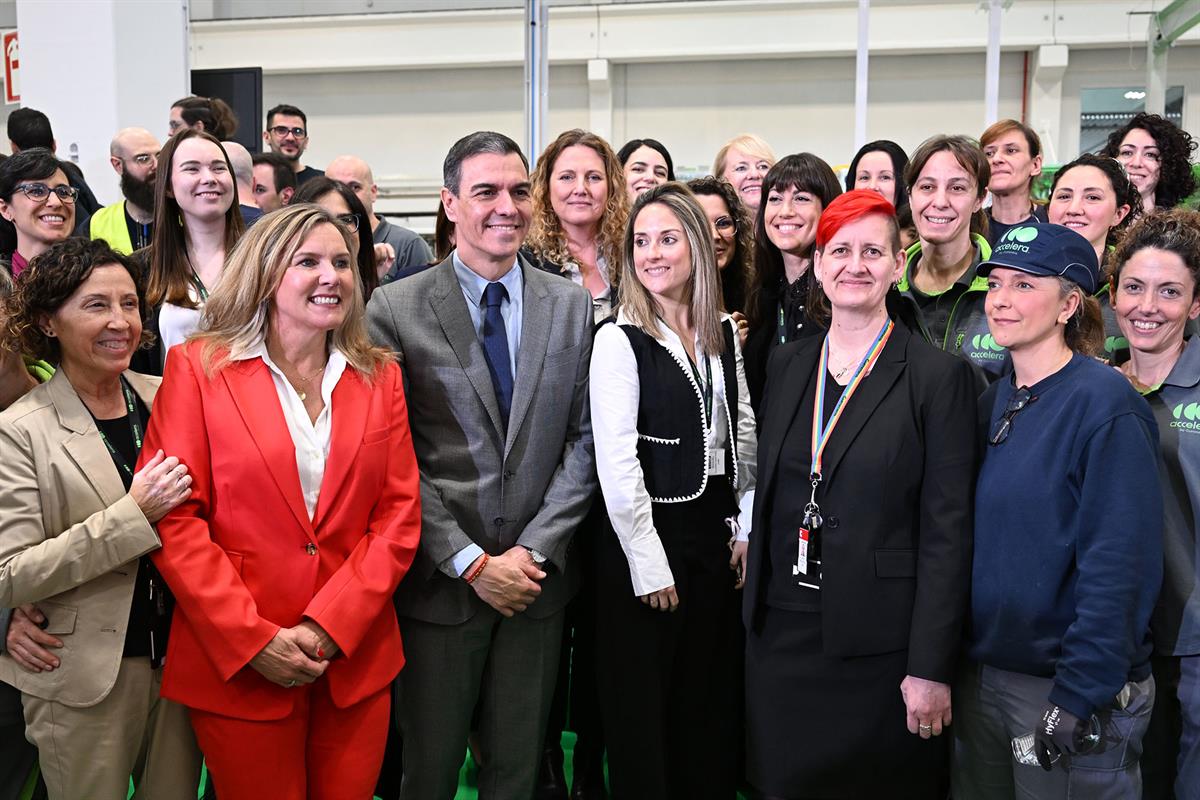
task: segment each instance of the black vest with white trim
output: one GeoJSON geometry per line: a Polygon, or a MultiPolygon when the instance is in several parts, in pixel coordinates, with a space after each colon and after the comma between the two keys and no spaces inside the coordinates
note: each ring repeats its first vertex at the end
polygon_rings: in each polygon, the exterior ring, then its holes
{"type": "MultiPolygon", "coordinates": [[[[654,503],[679,503],[697,499],[707,487],[709,447],[705,428],[703,395],[686,360],[682,360],[661,342],[634,325],[622,324],[621,328],[628,338],[638,365],[639,392],[638,429],[638,455],[647,492],[654,503]]],[[[727,439],[730,445],[725,448],[725,477],[737,485],[736,424],[738,409],[738,395],[732,321],[722,325],[726,345],[720,359],[725,384],[727,439]]]]}

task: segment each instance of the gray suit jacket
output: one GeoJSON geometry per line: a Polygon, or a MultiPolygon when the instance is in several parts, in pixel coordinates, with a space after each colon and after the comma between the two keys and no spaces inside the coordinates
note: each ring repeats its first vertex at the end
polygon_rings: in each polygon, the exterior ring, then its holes
{"type": "Polygon", "coordinates": [[[569,557],[572,537],[588,509],[597,486],[588,397],[588,374],[592,341],[592,303],[586,291],[563,278],[548,274],[520,262],[524,280],[522,326],[509,427],[505,437],[487,364],[450,258],[431,269],[377,289],[367,308],[368,323],[373,341],[396,352],[403,370],[413,442],[420,470],[422,523],[420,551],[395,597],[399,614],[437,624],[461,624],[486,606],[448,564],[452,556],[473,542],[494,556],[518,544],[548,557],[541,594],[525,613],[541,619],[562,609],[578,587],[578,564],[569,557]]]}

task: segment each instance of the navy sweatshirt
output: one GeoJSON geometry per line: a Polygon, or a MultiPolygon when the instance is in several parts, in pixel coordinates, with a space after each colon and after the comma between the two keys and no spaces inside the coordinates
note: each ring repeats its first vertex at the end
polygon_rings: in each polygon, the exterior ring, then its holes
{"type": "MultiPolygon", "coordinates": [[[[1111,702],[1127,680],[1143,680],[1149,673],[1149,619],[1159,593],[1162,576],[1162,509],[1157,460],[1157,428],[1149,406],[1116,370],[1077,353],[1065,367],[1030,388],[1036,399],[1015,415],[1008,439],[998,446],[986,446],[976,492],[971,624],[967,651],[972,659],[1004,670],[1054,678],[1049,700],[1083,719],[1111,702]]],[[[989,419],[989,438],[1016,388],[1011,377],[994,383],[981,398],[981,419],[989,419]]]]}

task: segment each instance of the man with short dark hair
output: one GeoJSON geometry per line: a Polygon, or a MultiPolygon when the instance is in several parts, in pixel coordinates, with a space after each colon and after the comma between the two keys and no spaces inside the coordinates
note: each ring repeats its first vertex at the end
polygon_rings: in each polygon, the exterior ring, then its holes
{"type": "Polygon", "coordinates": [[[353,156],[340,156],[330,163],[325,170],[326,176],[346,184],[358,197],[366,210],[371,229],[373,242],[377,245],[386,244],[393,249],[394,264],[380,280],[381,285],[394,281],[399,273],[428,265],[433,259],[432,251],[423,239],[413,231],[392,223],[384,217],[375,214],[374,205],[379,193],[370,167],[363,159],[353,156]]]}
{"type": "Polygon", "coordinates": [[[292,105],[280,104],[268,110],[263,137],[272,152],[280,155],[287,159],[296,175],[297,185],[301,185],[308,180],[324,174],[321,170],[302,164],[300,160],[309,143],[306,116],[302,110],[292,105]]]}
{"type": "MultiPolygon", "coordinates": [[[[55,154],[57,147],[49,119],[44,113],[31,108],[21,108],[13,111],[9,116],[7,122],[7,132],[12,153],[15,154],[23,150],[35,148],[44,148],[55,154]]],[[[70,185],[79,190],[79,194],[75,202],[77,217],[96,213],[102,207],[85,180],[81,169],[71,161],[64,160],[63,169],[70,185]]]]}
{"type": "Polygon", "coordinates": [[[578,586],[579,564],[568,552],[572,537],[591,504],[597,484],[588,397],[593,311],[587,291],[520,260],[518,253],[533,214],[527,162],[511,138],[482,131],[457,142],[444,161],[442,198],[447,217],[456,223],[456,251],[436,267],[376,289],[368,305],[368,326],[376,343],[394,350],[404,373],[412,439],[421,475],[422,536],[417,555],[395,598],[408,660],[397,681],[395,707],[405,755],[400,800],[452,799],[474,710],[484,758],[479,778],[480,800],[507,800],[532,797],[556,675],[566,605],[578,586]]]}
{"type": "Polygon", "coordinates": [[[253,194],[259,208],[265,213],[269,213],[289,204],[297,188],[296,174],[288,160],[277,153],[259,153],[252,156],[253,174],[253,194]]]}
{"type": "Polygon", "coordinates": [[[110,143],[110,163],[120,178],[120,187],[124,200],[102,208],[77,226],[76,231],[94,239],[104,239],[117,252],[127,255],[149,245],[153,235],[157,156],[162,144],[145,128],[125,128],[116,134],[110,143]]]}

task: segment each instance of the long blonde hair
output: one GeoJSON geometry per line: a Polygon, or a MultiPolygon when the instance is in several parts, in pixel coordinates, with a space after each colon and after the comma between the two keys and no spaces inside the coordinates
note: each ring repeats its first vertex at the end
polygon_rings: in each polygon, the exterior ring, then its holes
{"type": "Polygon", "coordinates": [[[724,351],[724,339],[721,329],[721,287],[709,221],[692,191],[680,182],[668,182],[645,192],[635,202],[624,237],[624,254],[633,279],[622,281],[619,294],[622,313],[646,333],[656,338],[661,338],[658,321],[662,314],[659,304],[637,277],[634,259],[635,223],[640,212],[649,205],[658,204],[667,208],[678,218],[691,253],[691,275],[685,291],[689,320],[694,327],[702,350],[705,354],[714,355],[724,351]]]}
{"type": "MultiPolygon", "coordinates": [[[[299,204],[288,206],[263,217],[247,231],[227,259],[220,282],[206,303],[199,332],[192,337],[202,342],[201,359],[207,374],[211,376],[266,337],[270,320],[270,310],[275,294],[292,259],[311,233],[322,224],[334,225],[354,259],[358,243],[348,229],[331,214],[316,204],[299,204]]],[[[361,281],[351,280],[353,294],[344,322],[330,334],[332,346],[343,353],[348,363],[370,380],[377,369],[393,358],[387,350],[372,345],[367,334],[361,281]]]]}
{"type": "Polygon", "coordinates": [[[559,135],[543,152],[531,177],[532,188],[533,216],[526,244],[543,259],[559,265],[576,260],[569,251],[565,233],[551,203],[550,186],[555,163],[566,148],[578,145],[589,147],[599,155],[604,165],[608,193],[596,240],[597,254],[606,260],[609,284],[615,291],[619,284],[623,265],[621,243],[630,209],[623,170],[615,153],[606,141],[593,133],[580,129],[571,129],[559,135]]]}

